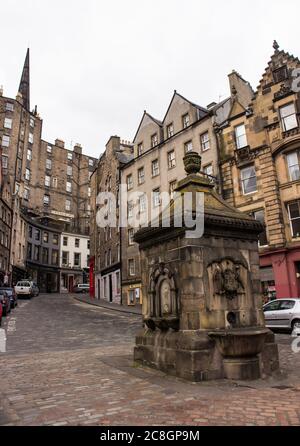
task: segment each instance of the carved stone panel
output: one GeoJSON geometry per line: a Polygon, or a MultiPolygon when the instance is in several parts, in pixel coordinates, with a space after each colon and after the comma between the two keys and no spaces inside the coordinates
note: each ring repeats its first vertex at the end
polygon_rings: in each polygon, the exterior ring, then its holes
{"type": "Polygon", "coordinates": [[[210,289],[213,290],[213,294],[224,298],[230,300],[236,299],[241,295],[245,294],[245,285],[243,277],[245,277],[245,273],[247,269],[246,266],[241,263],[228,258],[221,259],[223,260],[213,262],[208,268],[208,273],[210,284],[210,289]]]}

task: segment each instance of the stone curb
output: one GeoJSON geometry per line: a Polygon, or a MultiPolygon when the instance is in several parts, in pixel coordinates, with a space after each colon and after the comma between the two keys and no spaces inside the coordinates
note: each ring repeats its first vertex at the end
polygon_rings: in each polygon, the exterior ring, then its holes
{"type": "Polygon", "coordinates": [[[141,310],[132,310],[134,309],[129,310],[121,307],[119,308],[113,307],[108,304],[107,305],[94,302],[91,300],[86,299],[79,296],[73,295],[72,294],[73,299],[74,299],[82,303],[86,303],[86,304],[95,306],[110,310],[119,312],[132,314],[141,316],[142,314],[141,310]]]}

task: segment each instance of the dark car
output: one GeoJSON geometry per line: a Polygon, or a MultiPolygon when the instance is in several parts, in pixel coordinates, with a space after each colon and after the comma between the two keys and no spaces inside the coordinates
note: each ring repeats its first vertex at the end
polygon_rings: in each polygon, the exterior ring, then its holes
{"type": "Polygon", "coordinates": [[[1,288],[0,289],[0,294],[2,290],[3,291],[7,291],[6,292],[10,298],[11,308],[15,308],[18,304],[18,301],[17,296],[14,289],[15,288],[3,287],[1,288]]]}
{"type": "Polygon", "coordinates": [[[11,309],[10,299],[6,291],[2,290],[1,292],[0,290],[0,299],[2,307],[3,312],[3,316],[6,316],[10,313],[11,309]]]}

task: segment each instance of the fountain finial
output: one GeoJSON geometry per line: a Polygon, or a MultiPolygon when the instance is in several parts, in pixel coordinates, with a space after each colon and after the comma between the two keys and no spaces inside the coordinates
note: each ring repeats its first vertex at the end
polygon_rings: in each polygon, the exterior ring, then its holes
{"type": "Polygon", "coordinates": [[[199,174],[201,170],[201,163],[202,159],[201,157],[198,153],[194,151],[189,151],[191,152],[187,152],[187,153],[183,159],[184,163],[185,170],[187,174],[187,175],[194,174],[199,174]]]}

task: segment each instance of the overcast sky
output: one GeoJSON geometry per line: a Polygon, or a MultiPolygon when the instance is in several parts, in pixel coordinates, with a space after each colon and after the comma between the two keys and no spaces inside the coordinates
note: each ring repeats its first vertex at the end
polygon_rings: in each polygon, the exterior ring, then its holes
{"type": "Polygon", "coordinates": [[[272,45],[274,38],[279,42],[280,47],[300,58],[299,20],[300,0],[253,0],[249,1],[235,0],[108,0],[0,0],[1,22],[1,48],[0,83],[4,88],[5,96],[15,97],[17,91],[27,46],[31,51],[31,109],[36,103],[43,121],[43,138],[51,142],[57,137],[64,139],[68,147],[77,141],[83,145],[85,153],[98,157],[110,136],[118,134],[123,139],[132,140],[145,109],[159,119],[163,117],[175,89],[185,97],[203,106],[228,96],[227,74],[235,69],[256,88],[273,50],[272,45]]]}

